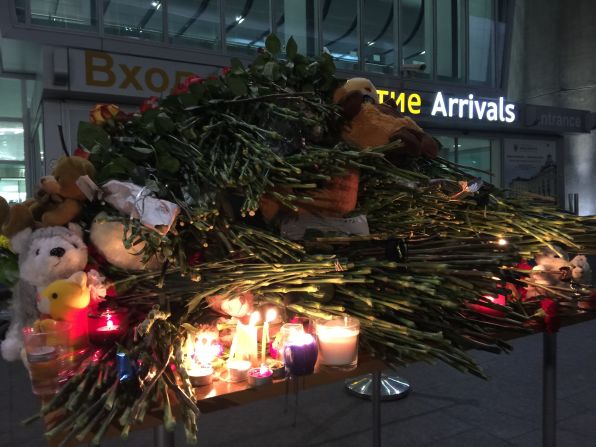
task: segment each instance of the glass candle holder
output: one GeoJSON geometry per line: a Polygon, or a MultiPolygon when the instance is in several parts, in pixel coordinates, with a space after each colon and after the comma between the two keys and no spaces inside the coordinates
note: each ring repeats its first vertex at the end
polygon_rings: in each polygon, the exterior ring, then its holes
{"type": "Polygon", "coordinates": [[[284,358],[284,351],[285,347],[290,339],[294,337],[305,333],[303,325],[299,323],[284,323],[280,329],[279,333],[279,337],[276,341],[275,349],[280,352],[279,360],[285,363],[284,358]]]}
{"type": "Polygon", "coordinates": [[[27,327],[23,329],[24,345],[32,387],[33,394],[45,396],[57,393],[63,384],[72,374],[74,366],[74,357],[72,352],[71,331],[72,326],[69,322],[65,322],[52,320],[51,324],[40,325],[36,327],[27,327]]]}
{"type": "Polygon", "coordinates": [[[357,319],[349,317],[335,317],[330,320],[322,320],[317,322],[316,331],[319,346],[320,358],[320,365],[326,367],[335,369],[348,370],[354,369],[357,365],[358,359],[358,338],[360,330],[360,324],[357,319]]]}
{"type": "Polygon", "coordinates": [[[127,309],[118,307],[99,308],[96,312],[92,312],[88,314],[88,321],[89,339],[92,344],[96,346],[110,346],[117,342],[126,332],[128,328],[128,313],[127,309]]]}
{"type": "Polygon", "coordinates": [[[316,341],[312,335],[304,333],[300,333],[291,337],[286,343],[284,347],[284,356],[286,368],[290,375],[295,376],[303,376],[312,374],[317,360],[318,350],[316,341]]]}

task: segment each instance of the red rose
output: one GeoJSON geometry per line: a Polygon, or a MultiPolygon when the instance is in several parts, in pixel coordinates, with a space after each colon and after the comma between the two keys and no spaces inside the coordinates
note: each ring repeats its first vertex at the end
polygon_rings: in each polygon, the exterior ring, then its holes
{"type": "Polygon", "coordinates": [[[145,113],[146,111],[151,110],[158,108],[159,100],[156,96],[151,96],[151,97],[147,99],[142,103],[140,107],[140,111],[141,113],[145,113]]]}
{"type": "Polygon", "coordinates": [[[84,159],[88,159],[90,155],[90,152],[87,151],[80,147],[77,147],[74,152],[73,155],[84,159]]]}
{"type": "Polygon", "coordinates": [[[202,263],[203,261],[203,253],[199,251],[196,251],[190,256],[188,260],[188,264],[190,267],[194,267],[202,263]]]}
{"type": "Polygon", "coordinates": [[[188,86],[185,85],[181,83],[172,90],[171,94],[175,96],[185,93],[188,91],[188,86]]]}
{"type": "Polygon", "coordinates": [[[516,266],[517,269],[526,270],[532,270],[532,266],[524,259],[522,258],[518,264],[516,266]]]}
{"type": "Polygon", "coordinates": [[[222,73],[224,76],[230,73],[231,72],[231,68],[229,67],[223,67],[222,69],[222,73]]]}
{"type": "Polygon", "coordinates": [[[193,75],[188,76],[183,83],[183,84],[187,86],[187,88],[194,84],[199,84],[203,82],[203,80],[200,76],[196,75],[193,74],[193,75]]]}

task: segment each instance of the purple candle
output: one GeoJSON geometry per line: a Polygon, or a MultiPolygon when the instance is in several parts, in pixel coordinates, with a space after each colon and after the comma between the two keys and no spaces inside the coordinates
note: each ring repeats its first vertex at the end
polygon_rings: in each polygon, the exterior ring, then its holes
{"type": "Polygon", "coordinates": [[[304,333],[294,335],[287,341],[284,347],[284,356],[286,367],[292,376],[303,376],[313,374],[318,354],[318,349],[316,341],[312,335],[304,333]]]}

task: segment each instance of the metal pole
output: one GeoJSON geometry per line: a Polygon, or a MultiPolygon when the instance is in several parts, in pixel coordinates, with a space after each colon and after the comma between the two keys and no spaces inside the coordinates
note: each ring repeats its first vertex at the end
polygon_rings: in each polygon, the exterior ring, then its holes
{"type": "Polygon", "coordinates": [[[373,447],[381,447],[381,371],[377,371],[372,373],[372,436],[372,443],[373,447]]]}
{"type": "Polygon", "coordinates": [[[557,334],[544,332],[543,337],[543,443],[543,447],[556,447],[556,374],[557,340],[557,334]]]}
{"type": "Polygon", "coordinates": [[[166,431],[163,425],[158,426],[154,427],[154,447],[175,447],[175,435],[174,431],[170,432],[166,431]]]}

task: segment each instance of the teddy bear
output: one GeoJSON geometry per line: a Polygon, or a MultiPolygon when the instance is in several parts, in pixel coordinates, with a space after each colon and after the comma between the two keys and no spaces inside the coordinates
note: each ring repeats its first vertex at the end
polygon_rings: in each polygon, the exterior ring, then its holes
{"type": "Polygon", "coordinates": [[[49,284],[58,279],[64,279],[85,268],[88,256],[87,248],[82,238],[82,229],[77,225],[71,223],[66,227],[47,227],[34,230],[26,228],[11,238],[11,246],[13,251],[18,254],[19,278],[13,290],[13,314],[10,326],[1,347],[2,357],[6,360],[10,361],[18,359],[22,344],[22,338],[21,331],[23,327],[30,325],[39,318],[39,312],[36,305],[38,294],[44,290],[49,284]]]}
{"type": "Polygon", "coordinates": [[[100,213],[93,220],[90,230],[90,240],[96,250],[110,264],[118,268],[126,270],[157,270],[161,267],[163,260],[156,256],[151,257],[147,263],[142,262],[143,257],[140,253],[144,247],[145,243],[141,242],[130,248],[126,248],[123,242],[125,227],[121,218],[111,218],[105,213],[100,213]]]}
{"type": "Polygon", "coordinates": [[[592,284],[592,271],[587,259],[585,255],[576,255],[570,262],[572,270],[571,272],[573,280],[578,283],[587,285],[592,284]]]}
{"type": "Polygon", "coordinates": [[[394,101],[390,100],[382,104],[378,104],[378,93],[371,81],[365,78],[352,78],[334,92],[333,101],[340,106],[342,115],[346,122],[342,130],[342,138],[347,142],[363,150],[378,146],[382,146],[396,140],[401,140],[404,146],[385,154],[386,158],[396,165],[400,165],[409,157],[418,157],[435,158],[438,153],[439,147],[436,141],[422,130],[412,119],[399,113],[394,101]]]}
{"type": "Polygon", "coordinates": [[[51,175],[41,178],[38,192],[35,198],[29,199],[22,203],[9,206],[4,198],[0,197],[0,231],[9,238],[26,228],[34,228],[44,226],[55,226],[66,225],[78,216],[86,197],[77,182],[81,176],[89,176],[92,180],[95,175],[95,169],[89,161],[81,157],[75,156],[63,156],[56,163],[51,175]]]}
{"type": "Polygon", "coordinates": [[[557,247],[557,251],[550,249],[544,250],[542,253],[535,256],[536,266],[534,266],[530,272],[530,279],[537,285],[528,285],[526,298],[531,298],[545,294],[544,289],[540,288],[541,285],[548,287],[565,287],[572,281],[584,284],[591,284],[592,280],[592,273],[586,257],[583,255],[577,255],[569,262],[567,254],[557,247]]]}

